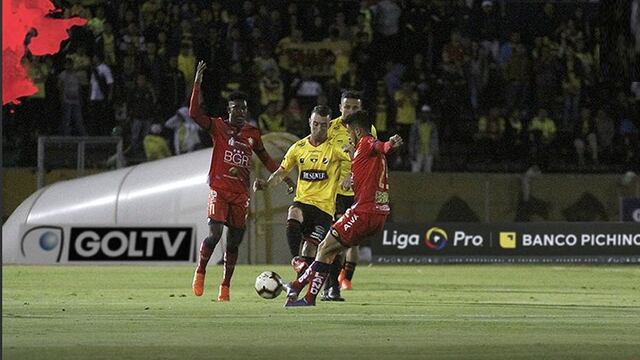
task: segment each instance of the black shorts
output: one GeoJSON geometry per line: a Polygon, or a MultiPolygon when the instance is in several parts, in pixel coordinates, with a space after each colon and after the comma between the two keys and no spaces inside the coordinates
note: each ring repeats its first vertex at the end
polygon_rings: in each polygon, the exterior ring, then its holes
{"type": "Polygon", "coordinates": [[[346,210],[350,208],[353,205],[354,201],[354,196],[349,196],[337,194],[336,199],[336,219],[340,218],[339,217],[338,215],[342,215],[346,213],[346,210]]]}
{"type": "Polygon", "coordinates": [[[332,216],[312,205],[299,202],[296,201],[291,205],[300,209],[303,215],[302,229],[302,233],[305,241],[309,241],[315,245],[319,244],[324,238],[333,222],[332,216]]]}

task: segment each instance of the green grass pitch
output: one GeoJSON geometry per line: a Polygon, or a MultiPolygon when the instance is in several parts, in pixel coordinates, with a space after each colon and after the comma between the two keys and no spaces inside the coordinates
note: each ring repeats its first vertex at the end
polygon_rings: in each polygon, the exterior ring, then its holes
{"type": "Polygon", "coordinates": [[[272,301],[259,298],[253,289],[253,280],[262,270],[274,270],[288,280],[293,274],[289,267],[268,265],[240,266],[236,269],[230,303],[213,302],[221,274],[220,266],[210,265],[204,297],[196,298],[191,291],[192,266],[5,266],[3,270],[2,341],[3,359],[117,359],[493,359],[609,359],[640,360],[640,268],[632,266],[483,265],[479,266],[361,266],[357,270],[352,291],[344,292],[347,303],[319,303],[315,308],[283,309],[284,295],[272,301]]]}

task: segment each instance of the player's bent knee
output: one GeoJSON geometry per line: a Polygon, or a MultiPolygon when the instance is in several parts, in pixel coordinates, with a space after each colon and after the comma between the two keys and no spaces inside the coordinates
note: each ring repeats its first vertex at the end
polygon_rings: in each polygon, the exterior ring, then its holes
{"type": "Polygon", "coordinates": [[[216,222],[214,222],[209,224],[209,238],[210,238],[215,242],[219,241],[222,235],[224,227],[224,224],[216,222]]]}
{"type": "Polygon", "coordinates": [[[301,222],[303,222],[303,213],[301,209],[295,206],[290,206],[288,210],[288,220],[292,219],[301,222]]]}

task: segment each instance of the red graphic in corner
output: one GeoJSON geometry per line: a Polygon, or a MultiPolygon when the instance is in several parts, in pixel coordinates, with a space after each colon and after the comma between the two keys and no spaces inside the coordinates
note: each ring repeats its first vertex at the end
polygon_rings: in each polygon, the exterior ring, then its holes
{"type": "Polygon", "coordinates": [[[11,102],[19,103],[18,98],[35,94],[37,89],[28,76],[27,70],[21,61],[25,53],[25,38],[29,32],[35,30],[28,46],[31,53],[36,56],[58,53],[60,47],[60,43],[69,37],[67,30],[73,26],[83,26],[87,20],[80,18],[58,19],[47,16],[57,10],[49,0],[2,0],[2,43],[2,101],[3,105],[11,102]]]}

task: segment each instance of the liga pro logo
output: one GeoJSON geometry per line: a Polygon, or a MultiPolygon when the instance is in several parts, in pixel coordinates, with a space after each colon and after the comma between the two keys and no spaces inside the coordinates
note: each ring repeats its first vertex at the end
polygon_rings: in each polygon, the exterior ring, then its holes
{"type": "Polygon", "coordinates": [[[42,264],[59,262],[62,254],[64,235],[62,227],[44,226],[38,226],[28,230],[23,236],[21,242],[21,254],[27,263],[42,264]]]}
{"type": "Polygon", "coordinates": [[[442,228],[434,227],[429,229],[426,233],[425,244],[428,248],[436,250],[441,250],[447,245],[448,237],[447,233],[442,228]]]}
{"type": "Polygon", "coordinates": [[[516,232],[500,232],[499,235],[499,243],[501,248],[508,249],[515,249],[516,247],[516,240],[517,236],[516,232]]]}

